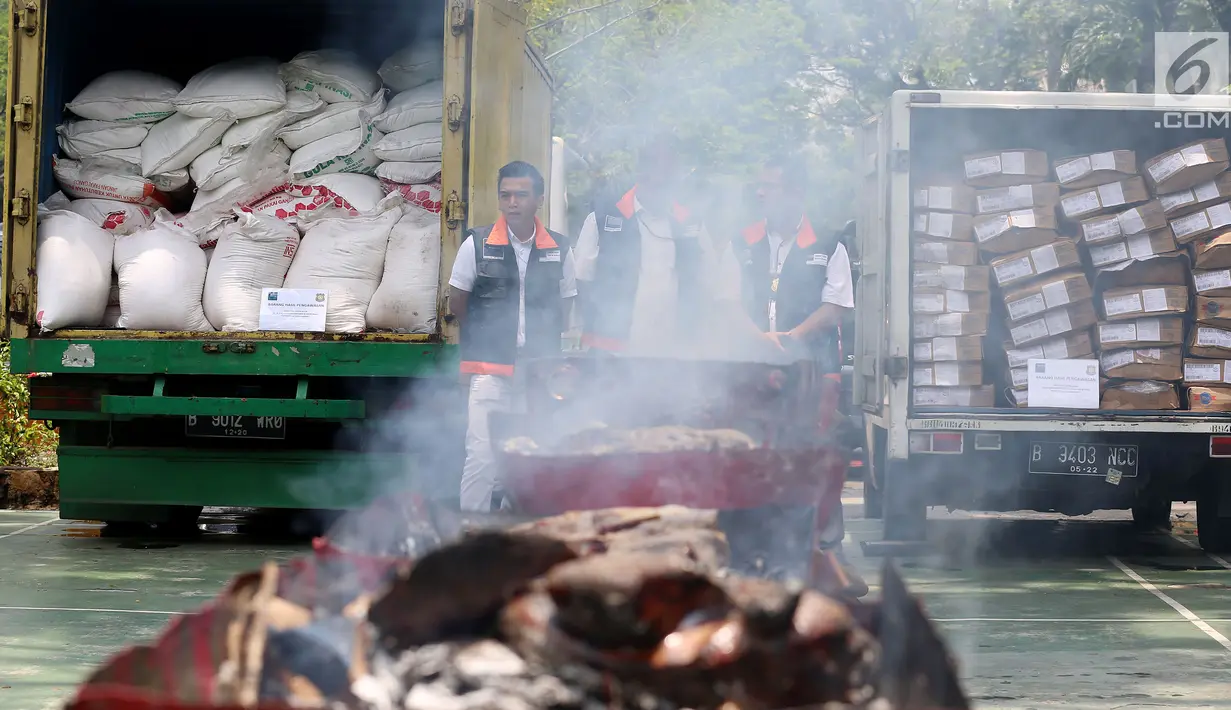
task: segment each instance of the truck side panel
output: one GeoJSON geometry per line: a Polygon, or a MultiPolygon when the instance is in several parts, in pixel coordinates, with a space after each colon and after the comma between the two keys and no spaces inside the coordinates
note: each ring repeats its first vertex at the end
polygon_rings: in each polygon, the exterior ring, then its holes
{"type": "Polygon", "coordinates": [[[888,281],[888,333],[887,358],[902,364],[901,370],[887,379],[890,428],[888,440],[888,454],[890,458],[906,458],[908,450],[907,414],[910,403],[909,374],[912,329],[911,312],[910,212],[911,208],[910,181],[910,153],[911,119],[907,93],[899,92],[892,97],[889,108],[888,145],[890,162],[888,172],[887,214],[884,228],[888,239],[889,276],[888,281]]]}

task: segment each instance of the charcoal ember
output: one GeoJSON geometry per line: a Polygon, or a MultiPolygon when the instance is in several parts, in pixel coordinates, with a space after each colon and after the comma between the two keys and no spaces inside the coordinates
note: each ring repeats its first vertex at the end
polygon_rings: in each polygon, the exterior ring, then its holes
{"type": "Polygon", "coordinates": [[[689,509],[682,506],[664,506],[656,508],[616,508],[593,511],[576,511],[519,525],[512,531],[536,533],[561,540],[569,544],[579,555],[598,554],[609,552],[682,554],[707,569],[715,571],[726,565],[729,559],[729,548],[725,536],[717,527],[718,511],[689,509]]]}
{"type": "Polygon", "coordinates": [[[670,556],[683,556],[707,572],[718,572],[730,562],[730,550],[725,536],[721,531],[703,530],[681,530],[663,529],[655,523],[650,523],[627,533],[610,536],[605,545],[610,554],[658,554],[670,556]]]}
{"type": "Polygon", "coordinates": [[[280,683],[285,686],[295,682],[288,679],[301,677],[326,699],[349,700],[352,671],[357,652],[366,654],[366,649],[357,649],[358,628],[362,622],[342,616],[332,616],[314,620],[311,624],[283,631],[271,630],[267,637],[262,679],[262,685],[280,683]]]}
{"type": "Polygon", "coordinates": [[[545,578],[545,588],[556,606],[555,620],[563,631],[599,649],[638,649],[649,652],[687,618],[700,612],[723,613],[731,606],[726,594],[703,570],[681,558],[648,554],[608,554],[579,559],[553,568],[545,578]]]}
{"type": "Polygon", "coordinates": [[[537,535],[484,531],[428,554],[394,582],[386,594],[372,605],[368,617],[380,632],[381,639],[387,648],[398,650],[459,637],[483,635],[493,629],[496,615],[504,604],[533,581],[557,565],[575,559],[576,555],[564,542],[537,535]]]}

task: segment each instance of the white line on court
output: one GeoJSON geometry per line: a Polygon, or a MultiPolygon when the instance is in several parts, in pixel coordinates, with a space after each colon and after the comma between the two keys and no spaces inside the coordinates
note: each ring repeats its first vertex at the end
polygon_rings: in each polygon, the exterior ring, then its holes
{"type": "Polygon", "coordinates": [[[29,531],[58,521],[58,517],[25,527],[13,532],[0,535],[0,540],[22,534],[29,531]]]}
{"type": "Polygon", "coordinates": [[[1202,551],[1206,556],[1225,569],[1231,570],[1231,562],[1220,556],[1211,553],[1207,553],[1200,549],[1200,545],[1187,539],[1182,536],[1169,532],[1169,536],[1182,544],[1194,549],[1202,551]]]}
{"type": "Polygon", "coordinates": [[[44,607],[9,606],[0,606],[0,611],[35,611],[58,612],[82,612],[105,613],[134,614],[157,615],[182,615],[189,612],[183,612],[156,610],[136,610],[114,609],[90,608],[44,607]]]}
{"type": "Polygon", "coordinates": [[[1227,650],[1231,652],[1231,641],[1204,621],[1189,609],[1159,590],[1155,586],[1114,556],[1107,556],[1109,561],[1127,576],[1172,608],[1183,617],[1227,650]]]}

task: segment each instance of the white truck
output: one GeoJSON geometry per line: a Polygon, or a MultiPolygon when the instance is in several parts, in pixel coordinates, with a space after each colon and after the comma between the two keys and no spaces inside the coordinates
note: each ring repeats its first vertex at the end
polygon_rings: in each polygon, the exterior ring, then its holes
{"type": "MultiPolygon", "coordinates": [[[[1034,510],[1079,515],[1102,509],[1132,509],[1134,521],[1148,527],[1167,523],[1172,500],[1197,500],[1199,540],[1206,551],[1231,551],[1231,426],[1231,411],[1189,411],[1184,397],[1190,382],[1174,382],[1179,406],[1165,410],[1067,409],[1015,406],[1005,382],[988,377],[996,392],[993,406],[923,406],[914,395],[916,282],[915,191],[943,166],[963,166],[961,155],[990,150],[1027,149],[1046,152],[1049,160],[1126,149],[1135,151],[1139,171],[1149,158],[1190,142],[1228,136],[1227,99],[1198,97],[1182,111],[1157,105],[1154,95],[1094,93],[898,91],[883,113],[863,126],[860,137],[858,240],[862,266],[857,289],[854,403],[865,412],[869,469],[864,488],[868,516],[883,517],[886,541],[921,541],[927,506],[989,511],[1034,510]]],[[[1006,358],[1006,312],[996,310],[999,292],[994,285],[982,358],[985,365],[1006,358]]],[[[1191,269],[1191,245],[1170,254],[1191,269]]],[[[1094,351],[1085,358],[1099,358],[1099,325],[1089,331],[1094,351]]],[[[1184,319],[1186,333],[1192,334],[1195,317],[1191,301],[1184,319]]],[[[1084,251],[1084,273],[1096,273],[1084,251]]],[[[1097,279],[1091,278],[1095,304],[1099,298],[1097,279]]],[[[1188,339],[1177,345],[1189,359],[1188,339]]],[[[1189,279],[1190,300],[1198,291],[1189,279]]]]}

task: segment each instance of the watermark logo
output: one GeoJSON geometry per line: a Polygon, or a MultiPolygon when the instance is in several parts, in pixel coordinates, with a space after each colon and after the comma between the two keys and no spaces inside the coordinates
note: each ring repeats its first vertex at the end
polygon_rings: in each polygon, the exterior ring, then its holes
{"type": "Polygon", "coordinates": [[[1229,127],[1231,100],[1227,92],[1231,79],[1231,40],[1226,32],[1155,32],[1154,74],[1154,105],[1165,110],[1155,124],[1156,128],[1208,128],[1229,127]],[[1225,101],[1211,105],[1211,97],[1220,97],[1225,101]]]}

